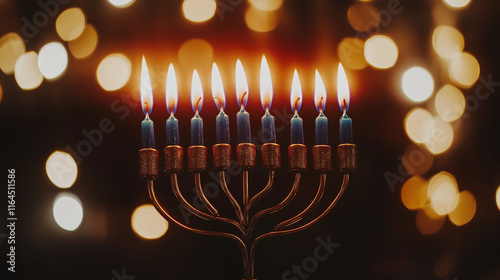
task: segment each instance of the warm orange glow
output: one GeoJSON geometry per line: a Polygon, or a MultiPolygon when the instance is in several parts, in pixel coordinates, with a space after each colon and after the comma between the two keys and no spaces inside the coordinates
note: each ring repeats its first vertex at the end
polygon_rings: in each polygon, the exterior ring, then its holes
{"type": "Polygon", "coordinates": [[[425,179],[419,176],[414,176],[407,180],[404,184],[401,191],[401,198],[404,205],[410,210],[417,210],[423,208],[426,204],[428,200],[427,193],[427,183],[425,179]]]}
{"type": "Polygon", "coordinates": [[[338,101],[341,111],[346,111],[349,109],[350,99],[350,92],[348,82],[345,71],[342,65],[342,63],[339,63],[337,77],[337,95],[338,101]]]}
{"type": "Polygon", "coordinates": [[[303,98],[300,80],[296,69],[295,68],[294,72],[291,90],[290,97],[291,106],[292,110],[296,113],[300,110],[302,103],[303,98]]]}
{"type": "Polygon", "coordinates": [[[192,108],[195,113],[199,113],[201,110],[203,103],[203,90],[200,78],[196,69],[193,72],[191,90],[191,102],[192,108]]]}
{"type": "Polygon", "coordinates": [[[178,95],[177,82],[175,72],[175,70],[172,64],[170,64],[168,69],[166,83],[166,106],[169,114],[175,114],[177,108],[178,102],[178,95]]]}
{"type": "Polygon", "coordinates": [[[223,84],[222,83],[222,79],[220,73],[220,72],[215,62],[214,61],[212,68],[212,96],[216,105],[216,107],[220,110],[224,110],[226,102],[226,101],[223,84]]]}
{"type": "Polygon", "coordinates": [[[441,216],[433,217],[433,214],[429,215],[430,213],[428,210],[427,212],[425,207],[424,209],[419,210],[416,215],[416,222],[417,228],[421,234],[425,235],[429,235],[433,234],[437,232],[443,227],[445,220],[445,216],[441,216]]]}
{"type": "Polygon", "coordinates": [[[236,96],[238,104],[241,107],[245,107],[248,101],[248,84],[247,80],[241,61],[238,59],[236,63],[235,75],[236,89],[236,96]]]}
{"type": "Polygon", "coordinates": [[[459,193],[459,199],[458,204],[454,210],[449,214],[449,218],[452,223],[458,226],[462,226],[466,224],[471,221],[474,216],[476,212],[477,206],[475,198],[473,194],[466,190],[459,193]]]}
{"type": "Polygon", "coordinates": [[[432,209],[439,215],[444,215],[448,214],[456,208],[459,199],[457,182],[455,178],[452,174],[443,171],[435,175],[429,180],[429,184],[427,192],[428,197],[430,200],[432,209]]]}
{"type": "Polygon", "coordinates": [[[263,55],[261,63],[260,76],[260,93],[261,103],[265,111],[271,108],[272,101],[273,97],[273,89],[271,76],[269,67],[266,59],[264,55],[263,55]]]}
{"type": "Polygon", "coordinates": [[[314,101],[316,108],[319,112],[323,112],[325,108],[327,100],[327,96],[325,87],[322,79],[317,69],[315,72],[315,86],[314,97],[314,101]]]}
{"type": "Polygon", "coordinates": [[[151,114],[153,105],[153,96],[151,82],[150,77],[145,58],[144,59],[144,55],[142,60],[141,79],[140,87],[141,99],[141,103],[144,115],[145,114],[151,114]]]}

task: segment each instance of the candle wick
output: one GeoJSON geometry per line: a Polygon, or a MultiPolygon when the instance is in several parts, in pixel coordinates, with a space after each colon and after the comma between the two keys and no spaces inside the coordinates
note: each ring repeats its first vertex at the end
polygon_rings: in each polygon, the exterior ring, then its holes
{"type": "Polygon", "coordinates": [[[223,110],[223,105],[221,99],[219,97],[215,97],[215,98],[218,102],[219,104],[219,108],[222,113],[223,110]]]}
{"type": "Polygon", "coordinates": [[[320,99],[318,106],[319,108],[319,112],[322,113],[323,113],[323,108],[322,105],[324,96],[323,98],[323,95],[320,99]]]}
{"type": "Polygon", "coordinates": [[[244,108],[244,98],[247,93],[246,91],[245,91],[242,96],[240,102],[242,111],[244,108]]]}
{"type": "Polygon", "coordinates": [[[265,98],[264,101],[264,106],[267,112],[268,110],[269,112],[269,103],[268,98],[265,98]]]}
{"type": "Polygon", "coordinates": [[[146,118],[149,118],[149,109],[148,102],[146,101],[143,103],[145,104],[146,118]]]}
{"type": "Polygon", "coordinates": [[[342,111],[346,112],[347,110],[346,101],[347,100],[343,99],[343,105],[344,109],[343,107],[344,110],[342,111]]]}
{"type": "Polygon", "coordinates": [[[298,102],[299,102],[301,98],[299,96],[295,101],[294,110],[295,108],[295,114],[298,114],[298,102]]]}
{"type": "Polygon", "coordinates": [[[196,103],[196,107],[195,105],[196,110],[196,114],[200,113],[199,112],[199,105],[202,99],[202,97],[199,97],[196,103]]]}
{"type": "Polygon", "coordinates": [[[175,105],[176,104],[172,103],[170,109],[171,116],[175,115],[174,114],[174,109],[175,105]]]}

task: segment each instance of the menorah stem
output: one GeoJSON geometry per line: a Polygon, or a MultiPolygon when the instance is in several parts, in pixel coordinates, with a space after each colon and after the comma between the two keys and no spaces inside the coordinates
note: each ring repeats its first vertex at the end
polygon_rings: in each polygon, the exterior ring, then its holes
{"type": "Polygon", "coordinates": [[[200,199],[206,208],[215,216],[219,216],[219,214],[217,210],[215,208],[208,200],[203,191],[203,189],[201,181],[201,174],[199,173],[195,173],[195,185],[196,191],[200,199]]]}
{"type": "Polygon", "coordinates": [[[249,176],[248,170],[244,170],[242,176],[242,183],[243,195],[242,193],[243,199],[243,206],[244,226],[247,226],[248,224],[248,210],[247,206],[249,202],[249,183],[248,174],[249,176]]]}
{"type": "Polygon", "coordinates": [[[275,171],[271,170],[269,172],[269,177],[268,182],[264,189],[263,189],[257,194],[253,197],[251,198],[246,208],[248,209],[247,212],[248,214],[251,209],[252,206],[263,197],[270,192],[274,185],[274,183],[275,171]]]}
{"type": "Polygon", "coordinates": [[[219,178],[222,190],[226,195],[233,206],[233,207],[240,222],[240,224],[244,224],[244,215],[239,204],[230,191],[227,185],[227,184],[224,171],[220,171],[219,174],[219,178]]]}

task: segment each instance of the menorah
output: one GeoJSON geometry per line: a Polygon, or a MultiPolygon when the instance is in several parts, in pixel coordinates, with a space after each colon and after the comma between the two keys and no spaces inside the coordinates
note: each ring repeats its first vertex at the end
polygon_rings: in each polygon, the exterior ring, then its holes
{"type": "Polygon", "coordinates": [[[259,220],[266,215],[277,212],[289,204],[296,195],[300,187],[302,174],[307,170],[307,146],[302,144],[293,144],[288,147],[288,169],[294,173],[294,182],[288,195],[278,204],[251,215],[251,211],[257,202],[268,194],[274,186],[276,172],[281,168],[281,158],[280,145],[275,143],[266,143],[261,146],[262,168],[268,172],[268,182],[262,190],[250,198],[249,171],[256,166],[256,145],[249,143],[242,143],[237,145],[236,150],[237,161],[242,170],[242,204],[233,196],[226,182],[225,172],[231,165],[231,155],[232,149],[229,144],[217,144],[213,146],[213,168],[218,171],[221,188],[234,208],[238,220],[222,217],[216,207],[207,198],[202,187],[201,173],[208,170],[207,155],[207,147],[198,145],[188,147],[188,153],[187,172],[194,174],[194,182],[198,197],[206,208],[208,213],[199,210],[190,204],[181,193],[178,180],[178,174],[183,172],[183,147],[175,145],[166,146],[164,150],[165,158],[164,168],[166,173],[170,175],[173,192],[180,203],[190,212],[201,219],[229,224],[235,228],[236,234],[225,232],[197,229],[184,224],[175,219],[161,204],[158,200],[155,192],[154,181],[159,175],[159,151],[150,147],[139,150],[139,173],[142,178],[146,179],[150,198],[158,212],[167,220],[187,230],[195,233],[229,238],[236,242],[242,251],[244,268],[244,280],[254,280],[254,264],[256,245],[264,238],[294,233],[307,229],[326,216],[337,203],[347,187],[349,182],[349,176],[357,167],[357,148],[355,144],[340,144],[337,148],[338,171],[343,175],[343,181],[337,194],[326,209],[318,216],[305,223],[294,227],[299,222],[309,214],[320,202],[326,189],[327,175],[332,169],[332,148],[328,145],[316,145],[312,147],[312,156],[313,168],[319,175],[320,179],[316,195],[310,204],[301,212],[295,216],[281,222],[270,231],[254,237],[254,229],[259,220]]]}

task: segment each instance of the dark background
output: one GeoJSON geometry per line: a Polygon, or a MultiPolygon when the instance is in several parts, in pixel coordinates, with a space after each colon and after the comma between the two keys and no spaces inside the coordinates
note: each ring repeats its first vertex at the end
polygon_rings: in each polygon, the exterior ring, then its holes
{"type": "MultiPolygon", "coordinates": [[[[98,31],[100,41],[96,51],[89,59],[77,60],[70,55],[67,72],[55,81],[46,81],[34,91],[20,90],[12,75],[0,75],[3,97],[0,104],[1,140],[2,153],[0,163],[5,176],[7,168],[15,168],[17,179],[17,273],[1,279],[113,279],[112,271],[124,269],[136,279],[242,279],[242,264],[239,249],[232,241],[190,233],[172,224],[164,237],[151,241],[139,239],[130,227],[130,216],[136,207],[149,201],[145,182],[137,174],[137,152],[140,148],[140,122],[143,117],[140,107],[132,108],[123,121],[110,109],[112,102],[138,89],[141,54],[146,56],[152,72],[165,72],[170,62],[176,63],[178,47],[189,38],[203,38],[213,46],[215,60],[224,76],[231,77],[236,58],[242,59],[250,84],[250,100],[247,108],[251,115],[253,134],[257,133],[263,112],[258,95],[258,69],[261,55],[266,54],[273,76],[275,95],[272,107],[290,112],[287,96],[294,67],[299,69],[306,98],[300,113],[304,119],[306,144],[312,147],[316,112],[311,100],[314,83],[314,67],[320,70],[330,96],[326,111],[330,121],[330,143],[335,146],[338,138],[337,119],[341,116],[335,101],[336,46],[343,37],[357,35],[347,22],[346,13],[352,1],[321,1],[287,0],[280,11],[280,25],[271,32],[259,34],[247,29],[243,19],[246,2],[225,13],[223,22],[216,16],[204,24],[190,24],[183,18],[180,1],[137,1],[127,9],[116,9],[106,1],[74,1],[62,7],[79,6],[98,31]],[[81,227],[70,233],[58,227],[52,217],[52,202],[60,190],[53,186],[45,173],[45,161],[53,151],[75,146],[86,137],[80,131],[97,128],[100,120],[109,117],[116,127],[78,166],[79,177],[70,191],[79,196],[84,206],[84,217],[81,227]],[[112,52],[122,52],[132,60],[133,75],[127,86],[115,92],[104,92],[95,79],[95,70],[103,57],[112,52]]],[[[477,211],[472,221],[460,228],[447,221],[439,232],[429,236],[421,235],[415,225],[415,213],[406,209],[400,199],[400,182],[393,193],[384,177],[386,171],[398,174],[399,158],[410,143],[404,131],[403,122],[405,114],[416,105],[405,98],[399,87],[393,87],[394,80],[413,60],[432,70],[434,66],[430,37],[433,29],[430,7],[432,1],[401,1],[405,8],[382,33],[403,35],[392,36],[401,47],[398,62],[392,70],[380,71],[369,68],[359,71],[347,70],[353,96],[349,114],[353,120],[355,141],[359,150],[359,167],[346,193],[334,210],[321,222],[304,232],[263,241],[257,250],[256,277],[260,279],[281,279],[284,272],[313,254],[318,237],[324,240],[330,235],[333,242],[342,244],[308,279],[500,279],[500,214],[495,204],[495,191],[500,184],[499,145],[500,98],[496,91],[462,122],[449,151],[437,157],[426,178],[443,170],[455,174],[461,190],[466,189],[476,195],[477,211]],[[405,36],[411,37],[412,48],[404,49],[405,36]]],[[[499,3],[473,0],[469,8],[457,11],[457,27],[466,37],[466,50],[476,56],[481,66],[481,76],[499,80],[499,3]]],[[[10,32],[21,32],[23,16],[30,18],[39,8],[35,1],[4,1],[0,2],[0,35],[10,32]]],[[[304,182],[297,199],[286,210],[266,219],[259,229],[263,231],[285,217],[293,216],[313,198],[319,178],[312,172],[304,174],[304,182]]],[[[191,78],[190,70],[177,73],[181,97],[177,115],[181,124],[181,145],[187,149],[189,136],[187,124],[192,115],[187,95],[191,78]]],[[[155,106],[151,117],[155,122],[157,147],[161,150],[165,142],[164,122],[167,116],[163,99],[164,88],[160,85],[155,88],[155,106]]],[[[209,147],[215,143],[214,120],[217,110],[213,105],[208,84],[204,82],[205,102],[202,113],[205,123],[205,143],[209,147]]],[[[258,204],[258,209],[275,204],[289,191],[293,175],[284,170],[278,172],[276,187],[269,198],[258,204]]],[[[47,41],[58,40],[53,19],[27,45],[27,50],[38,51],[47,41]]],[[[231,119],[232,145],[236,145],[236,105],[232,81],[226,78],[227,112],[231,119]]],[[[177,210],[177,203],[170,192],[170,181],[164,176],[155,181],[161,198],[172,212],[177,210]]],[[[263,187],[267,179],[263,170],[257,169],[251,172],[251,190],[254,194],[263,187]]],[[[289,143],[289,127],[286,123],[277,135],[286,164],[286,148],[289,143]]],[[[340,185],[340,176],[335,172],[329,181],[326,197],[332,198],[340,185]]],[[[193,185],[188,175],[181,175],[182,190],[191,199],[193,185]]],[[[221,193],[214,201],[223,213],[231,214],[231,207],[221,193]]],[[[238,197],[240,176],[232,176],[231,185],[238,197]]],[[[6,259],[7,245],[4,239],[0,244],[2,260],[6,259]]],[[[373,3],[380,8],[386,7],[387,0],[373,3]]],[[[465,95],[473,94],[474,88],[464,91],[465,95]]],[[[6,269],[6,262],[2,261],[2,274],[6,269]]],[[[193,216],[191,225],[199,225],[193,216]]],[[[277,127],[284,123],[277,117],[277,127]]],[[[208,175],[203,177],[204,182],[211,180],[208,175]]]]}

